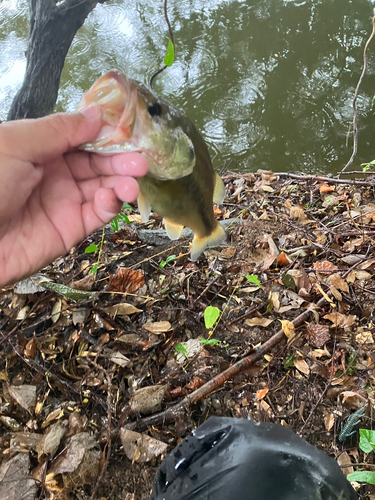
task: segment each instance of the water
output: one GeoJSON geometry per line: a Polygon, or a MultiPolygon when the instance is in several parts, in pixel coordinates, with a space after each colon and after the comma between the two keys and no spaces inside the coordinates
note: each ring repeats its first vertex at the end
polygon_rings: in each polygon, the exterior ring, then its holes
{"type": "MultiPolygon", "coordinates": [[[[364,46],[372,30],[371,19],[374,12],[375,0],[169,0],[169,13],[176,39],[176,59],[174,65],[158,77],[154,86],[155,90],[185,110],[200,130],[210,148],[215,166],[241,172],[263,169],[317,173],[336,172],[344,166],[351,154],[351,142],[346,147],[346,135],[352,116],[352,97],[362,69],[364,46]]],[[[147,82],[164,57],[168,34],[163,12],[163,1],[113,0],[96,6],[76,36],[67,58],[61,82],[56,110],[73,110],[81,95],[99,75],[115,67],[141,82],[147,82]]],[[[0,119],[4,120],[13,98],[22,81],[26,63],[24,53],[26,48],[28,25],[27,0],[3,0],[0,4],[0,119]]],[[[372,99],[375,92],[375,45],[375,39],[369,49],[369,67],[358,98],[359,122],[359,151],[354,167],[375,158],[374,134],[375,121],[372,99]]]]}

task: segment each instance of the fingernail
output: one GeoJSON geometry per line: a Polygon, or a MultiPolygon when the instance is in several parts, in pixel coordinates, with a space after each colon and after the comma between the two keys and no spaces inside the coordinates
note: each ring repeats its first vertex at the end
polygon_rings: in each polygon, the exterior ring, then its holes
{"type": "Polygon", "coordinates": [[[89,121],[95,121],[102,117],[102,111],[100,106],[94,103],[85,108],[79,111],[85,116],[85,118],[89,121]]]}

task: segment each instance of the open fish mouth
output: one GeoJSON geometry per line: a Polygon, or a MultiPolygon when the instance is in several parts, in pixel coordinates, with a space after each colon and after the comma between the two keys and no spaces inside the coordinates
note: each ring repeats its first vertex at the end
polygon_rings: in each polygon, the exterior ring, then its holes
{"type": "Polygon", "coordinates": [[[162,114],[162,106],[158,105],[158,114],[154,112],[156,97],[152,92],[136,82],[125,77],[113,70],[99,78],[83,96],[76,110],[81,110],[93,103],[98,104],[102,109],[102,127],[96,139],[92,142],[81,145],[81,149],[102,154],[113,154],[125,152],[141,152],[146,158],[149,166],[148,175],[161,180],[172,180],[187,176],[192,173],[196,161],[193,143],[186,133],[177,125],[171,123],[170,112],[167,108],[168,104],[163,100],[164,110],[162,114]],[[137,91],[142,88],[141,92],[137,91]]]}

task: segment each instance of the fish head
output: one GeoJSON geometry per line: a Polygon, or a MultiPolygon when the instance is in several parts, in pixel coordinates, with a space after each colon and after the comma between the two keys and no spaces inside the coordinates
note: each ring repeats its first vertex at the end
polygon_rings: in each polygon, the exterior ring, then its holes
{"type": "Polygon", "coordinates": [[[102,126],[98,135],[93,142],[82,144],[80,149],[103,154],[111,154],[129,151],[136,151],[142,153],[146,158],[149,166],[148,175],[161,180],[173,180],[192,174],[196,161],[194,146],[189,134],[193,126],[181,111],[165,100],[156,96],[153,91],[140,83],[127,78],[114,70],[100,77],[82,97],[76,109],[81,110],[95,103],[102,108],[102,126]]]}

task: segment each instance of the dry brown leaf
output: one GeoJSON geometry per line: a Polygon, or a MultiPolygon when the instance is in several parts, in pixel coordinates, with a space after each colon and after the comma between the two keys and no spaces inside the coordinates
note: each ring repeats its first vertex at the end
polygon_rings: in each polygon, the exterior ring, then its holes
{"type": "Polygon", "coordinates": [[[279,311],[280,305],[279,294],[275,292],[271,294],[271,299],[270,299],[274,310],[277,312],[279,311]]]}
{"type": "Polygon", "coordinates": [[[267,388],[259,390],[258,390],[255,395],[255,397],[257,400],[261,400],[266,396],[269,391],[269,389],[267,388]]]}
{"type": "Polygon", "coordinates": [[[354,468],[353,468],[351,460],[347,452],[345,451],[338,456],[337,460],[338,464],[341,468],[345,476],[349,474],[354,472],[354,468]]]}
{"type": "Polygon", "coordinates": [[[283,251],[278,257],[277,259],[277,263],[278,267],[290,266],[291,261],[288,257],[283,251]]]}
{"type": "Polygon", "coordinates": [[[170,330],[171,328],[171,323],[168,321],[162,321],[158,322],[148,322],[142,325],[142,327],[151,333],[158,335],[159,334],[164,333],[170,330]]]}
{"type": "Polygon", "coordinates": [[[355,275],[357,280],[361,280],[365,281],[371,279],[372,277],[372,275],[368,272],[367,271],[355,270],[355,275]]]}
{"type": "Polygon", "coordinates": [[[324,319],[328,319],[329,320],[337,327],[342,328],[347,328],[349,327],[353,324],[357,317],[355,315],[351,315],[347,316],[337,312],[333,312],[324,316],[324,319]]]}
{"type": "Polygon", "coordinates": [[[38,459],[40,460],[42,456],[46,456],[50,459],[52,459],[59,447],[62,439],[67,432],[68,424],[68,420],[59,421],[54,424],[50,426],[43,436],[43,438],[38,445],[37,449],[38,453],[38,459]]]}
{"type": "Polygon", "coordinates": [[[150,437],[145,434],[141,434],[121,427],[120,432],[120,437],[123,448],[126,455],[133,462],[145,463],[167,452],[168,445],[156,439],[150,437]]]}
{"type": "Polygon", "coordinates": [[[86,451],[92,448],[96,445],[96,440],[95,436],[91,436],[86,432],[81,432],[71,437],[69,443],[54,461],[48,471],[47,478],[50,479],[57,474],[72,473],[77,470],[78,467],[84,458],[86,451]]]}
{"type": "Polygon", "coordinates": [[[142,388],[134,392],[131,398],[129,405],[132,412],[137,414],[142,413],[144,414],[153,413],[160,410],[162,402],[165,396],[166,392],[166,386],[156,385],[142,388]]]}
{"type": "Polygon", "coordinates": [[[36,385],[25,385],[20,386],[8,385],[8,389],[9,393],[14,400],[23,408],[29,412],[31,415],[34,410],[36,403],[36,385]]]}
{"type": "Polygon", "coordinates": [[[329,431],[333,428],[334,423],[335,419],[335,415],[331,413],[327,413],[324,417],[324,421],[326,430],[329,431]]]}
{"type": "Polygon", "coordinates": [[[335,286],[331,285],[330,287],[330,291],[334,297],[338,302],[342,302],[342,294],[337,290],[335,286]]]}
{"type": "Polygon", "coordinates": [[[306,215],[301,207],[292,206],[290,209],[290,217],[293,219],[297,219],[302,220],[307,218],[306,215]]]}
{"type": "Polygon", "coordinates": [[[339,273],[336,273],[329,276],[329,280],[334,287],[344,292],[349,292],[349,287],[347,282],[343,279],[339,273]]]}
{"type": "Polygon", "coordinates": [[[334,264],[327,260],[322,260],[324,261],[318,261],[314,263],[313,264],[313,268],[318,271],[329,271],[338,270],[338,267],[334,264]]]}
{"type": "Polygon", "coordinates": [[[362,395],[356,392],[352,391],[343,391],[340,396],[344,397],[342,401],[345,406],[346,406],[357,410],[361,408],[366,404],[367,404],[367,399],[362,395]]]}
{"type": "Polygon", "coordinates": [[[3,500],[34,500],[37,496],[38,486],[35,480],[29,476],[30,468],[30,458],[28,453],[19,453],[6,462],[5,460],[1,463],[0,470],[0,498],[3,500]]]}
{"type": "Polygon", "coordinates": [[[329,331],[329,325],[323,325],[311,323],[306,326],[305,333],[305,337],[310,344],[317,348],[322,348],[331,338],[329,331]]]}
{"type": "Polygon", "coordinates": [[[139,312],[142,312],[142,310],[129,303],[122,302],[122,303],[117,304],[112,306],[103,308],[102,310],[114,318],[115,317],[122,317],[139,312]]]}
{"type": "Polygon", "coordinates": [[[335,186],[329,186],[329,185],[325,183],[326,184],[322,184],[319,189],[320,193],[322,193],[331,192],[335,190],[335,186]]]}
{"type": "Polygon", "coordinates": [[[349,274],[346,279],[347,282],[350,283],[354,283],[356,279],[356,273],[354,269],[349,273],[349,274]]]}
{"type": "Polygon", "coordinates": [[[141,270],[133,270],[129,268],[119,268],[115,275],[111,276],[109,280],[109,286],[108,291],[116,292],[131,293],[135,292],[145,284],[144,276],[141,270]]]}
{"type": "Polygon", "coordinates": [[[80,280],[76,281],[72,281],[69,285],[71,288],[83,291],[91,291],[95,281],[95,277],[94,274],[89,274],[80,280]]]}
{"type": "Polygon", "coordinates": [[[356,335],[356,342],[357,342],[361,344],[370,344],[374,343],[374,340],[371,332],[367,331],[368,332],[361,332],[356,335]]]}
{"type": "Polygon", "coordinates": [[[112,353],[110,357],[110,361],[122,367],[131,366],[132,366],[132,363],[129,358],[128,358],[120,352],[118,351],[113,353],[112,353]]]}
{"type": "Polygon", "coordinates": [[[287,320],[278,320],[281,322],[282,328],[282,329],[285,334],[289,339],[293,336],[295,332],[295,328],[293,323],[287,320]]]}
{"type": "Polygon", "coordinates": [[[273,319],[254,317],[256,318],[246,319],[245,322],[248,326],[253,326],[268,327],[273,321],[273,319]]]}
{"type": "Polygon", "coordinates": [[[299,371],[304,374],[308,376],[310,373],[310,369],[308,365],[305,360],[301,359],[298,359],[294,360],[294,365],[297,369],[299,371]]]}
{"type": "Polygon", "coordinates": [[[222,216],[223,215],[223,211],[220,208],[215,205],[213,207],[215,218],[218,218],[222,216]]]}

